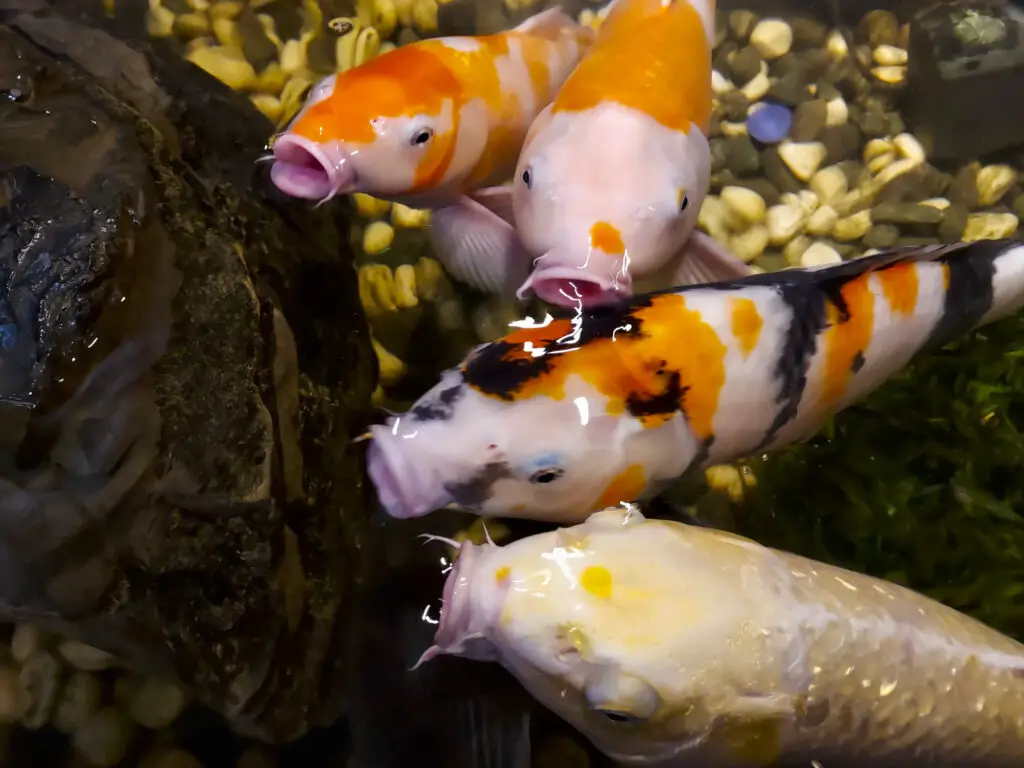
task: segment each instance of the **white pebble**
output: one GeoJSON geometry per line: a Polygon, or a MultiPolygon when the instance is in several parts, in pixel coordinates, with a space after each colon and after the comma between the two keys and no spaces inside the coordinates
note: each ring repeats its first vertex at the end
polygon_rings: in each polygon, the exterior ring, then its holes
{"type": "Polygon", "coordinates": [[[21,719],[29,705],[29,695],[22,684],[18,670],[10,667],[0,667],[0,723],[6,724],[16,722],[21,719]]]}
{"type": "Polygon", "coordinates": [[[797,197],[799,207],[808,215],[814,212],[820,206],[821,202],[817,195],[812,191],[808,189],[799,190],[797,197]]]}
{"type": "Polygon", "coordinates": [[[221,46],[209,46],[195,49],[186,54],[185,58],[235,90],[243,90],[255,84],[257,80],[257,75],[251,64],[239,53],[229,48],[221,46]]]}
{"type": "Polygon", "coordinates": [[[716,70],[712,70],[712,75],[711,82],[713,93],[719,96],[724,95],[735,89],[734,84],[727,78],[716,70]]]}
{"type": "Polygon", "coordinates": [[[879,45],[873,52],[874,61],[879,65],[887,67],[892,66],[899,66],[906,65],[908,61],[908,53],[903,49],[895,46],[887,45],[879,45]]]}
{"type": "Polygon", "coordinates": [[[22,623],[15,626],[10,645],[11,655],[18,664],[22,664],[37,650],[42,646],[42,633],[34,624],[22,623]]]}
{"type": "Polygon", "coordinates": [[[826,102],[826,125],[833,126],[845,124],[848,120],[849,114],[847,103],[842,97],[836,97],[826,102]]]}
{"type": "Polygon", "coordinates": [[[767,66],[762,62],[761,71],[756,75],[746,84],[740,89],[750,102],[756,102],[766,95],[771,86],[771,82],[767,73],[767,66]]]}
{"type": "Polygon", "coordinates": [[[901,133],[892,140],[896,150],[903,158],[915,160],[923,163],[926,159],[926,154],[924,148],[918,139],[910,133],[901,133]]]}
{"type": "Polygon", "coordinates": [[[871,212],[867,208],[838,221],[833,230],[833,235],[837,241],[850,241],[862,238],[872,226],[871,212]]]}
{"type": "Polygon", "coordinates": [[[996,204],[1014,183],[1016,176],[1014,169],[1007,165],[991,165],[983,167],[978,173],[976,184],[978,192],[978,201],[980,206],[984,207],[996,204]]]}
{"type": "Polygon", "coordinates": [[[78,671],[73,674],[65,685],[53,716],[53,726],[62,733],[71,733],[79,727],[101,707],[103,692],[101,684],[96,676],[88,672],[78,671]]]}
{"type": "Polygon", "coordinates": [[[380,254],[390,248],[394,240],[395,234],[394,228],[386,222],[380,221],[375,221],[368,224],[364,230],[363,237],[363,251],[368,255],[375,256],[380,254]]]}
{"type": "Polygon", "coordinates": [[[752,261],[762,254],[769,244],[769,233],[766,227],[761,225],[756,225],[743,232],[732,237],[729,241],[730,250],[736,257],[745,262],[752,261]]]}
{"type": "Polygon", "coordinates": [[[819,168],[821,163],[827,155],[827,148],[820,142],[801,142],[783,141],[778,148],[779,156],[796,177],[803,182],[808,182],[819,168]]]}
{"type": "Polygon", "coordinates": [[[160,730],[172,724],[183,710],[186,703],[185,693],[175,684],[155,678],[146,678],[140,682],[130,696],[127,707],[131,716],[137,723],[154,730],[160,730]]]}
{"type": "Polygon", "coordinates": [[[709,195],[705,199],[698,214],[698,227],[718,241],[723,242],[728,238],[728,219],[730,215],[728,210],[722,201],[717,196],[709,195]]]}
{"type": "Polygon", "coordinates": [[[818,242],[810,245],[800,258],[800,266],[805,268],[822,266],[832,264],[840,263],[842,259],[838,252],[831,247],[823,243],[818,242]]]}
{"type": "Polygon", "coordinates": [[[750,43],[763,59],[768,60],[779,58],[790,51],[793,41],[793,33],[789,24],[782,20],[769,18],[761,21],[756,25],[750,36],[750,43]]]}
{"type": "Polygon", "coordinates": [[[939,210],[945,210],[950,207],[951,201],[942,197],[938,197],[921,201],[920,205],[927,205],[935,208],[939,210]]]}
{"type": "Polygon", "coordinates": [[[843,34],[838,30],[834,30],[829,35],[826,42],[826,48],[830,55],[835,59],[842,59],[849,55],[849,47],[843,34]]]}
{"type": "Polygon", "coordinates": [[[1018,227],[1018,218],[1012,213],[981,213],[969,215],[963,236],[963,241],[970,242],[982,240],[1007,238],[1015,234],[1018,227]]]}
{"type": "Polygon", "coordinates": [[[105,651],[98,649],[75,640],[67,640],[60,644],[58,651],[68,663],[77,668],[88,671],[98,671],[112,666],[115,660],[113,656],[105,651]]]}
{"type": "Polygon", "coordinates": [[[806,219],[804,212],[799,208],[789,205],[776,205],[768,208],[766,215],[771,245],[783,245],[788,242],[800,232],[806,219]]]}
{"type": "Polygon", "coordinates": [[[884,66],[873,68],[871,71],[875,78],[882,82],[892,85],[898,85],[904,82],[906,75],[906,67],[898,66],[884,66]]]}
{"type": "Polygon", "coordinates": [[[830,234],[838,221],[839,217],[835,210],[830,206],[826,205],[817,209],[808,219],[806,225],[806,233],[816,236],[825,236],[830,234]]]}
{"type": "Polygon", "coordinates": [[[766,213],[766,205],[764,199],[755,191],[746,187],[734,186],[729,186],[722,189],[720,199],[730,211],[749,224],[758,224],[764,221],[766,213]]]}
{"type": "Polygon", "coordinates": [[[864,147],[862,155],[863,161],[866,164],[876,157],[887,154],[895,154],[895,146],[889,139],[875,139],[869,140],[864,147]]]}
{"type": "Polygon", "coordinates": [[[800,263],[800,259],[805,251],[808,249],[813,242],[810,238],[804,235],[799,235],[792,240],[785,246],[783,251],[786,262],[791,267],[798,267],[800,263]]]}
{"type": "Polygon", "coordinates": [[[747,135],[748,130],[745,122],[736,122],[722,121],[720,124],[720,130],[724,136],[731,137],[747,135]]]}
{"type": "Polygon", "coordinates": [[[282,51],[280,59],[280,65],[283,71],[289,75],[293,75],[303,68],[306,62],[306,56],[305,49],[302,43],[298,39],[293,39],[286,42],[282,51]]]}
{"type": "Polygon", "coordinates": [[[823,203],[828,203],[848,192],[848,178],[842,169],[836,164],[817,171],[810,181],[809,187],[823,203]]]}
{"type": "Polygon", "coordinates": [[[879,172],[874,181],[880,187],[887,184],[899,176],[915,169],[921,164],[921,161],[915,159],[905,158],[890,163],[879,172]]]}
{"type": "Polygon", "coordinates": [[[115,707],[109,706],[91,715],[72,735],[72,744],[74,749],[88,764],[97,768],[111,768],[121,762],[127,752],[135,730],[130,720],[115,707]]]}

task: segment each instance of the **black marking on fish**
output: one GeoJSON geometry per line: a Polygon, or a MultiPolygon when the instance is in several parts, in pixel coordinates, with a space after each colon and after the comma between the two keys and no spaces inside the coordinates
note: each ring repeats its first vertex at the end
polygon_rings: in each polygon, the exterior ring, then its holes
{"type": "Polygon", "coordinates": [[[416,421],[424,422],[438,420],[449,420],[453,416],[455,403],[462,398],[465,393],[465,386],[460,383],[439,391],[436,396],[422,399],[411,409],[410,414],[416,421]]]}
{"type": "Polygon", "coordinates": [[[936,350],[974,327],[991,308],[994,301],[995,260],[1007,251],[1006,241],[980,241],[964,247],[964,251],[946,253],[942,259],[949,269],[949,285],[945,298],[942,314],[922,348],[926,351],[936,350]]]}
{"type": "Polygon", "coordinates": [[[851,365],[851,372],[854,374],[858,373],[863,367],[866,361],[863,350],[856,352],[851,365]]]}
{"type": "Polygon", "coordinates": [[[667,371],[667,361],[661,361],[661,366],[656,372],[659,381],[664,381],[664,386],[660,392],[641,393],[635,392],[630,393],[626,400],[626,408],[631,415],[637,418],[648,416],[670,414],[679,410],[688,388],[682,384],[680,371],[667,371]]]}
{"type": "Polygon", "coordinates": [[[457,506],[468,511],[479,509],[492,497],[492,487],[496,481],[513,476],[505,462],[496,462],[484,465],[472,478],[464,482],[450,482],[445,484],[445,489],[457,506]]]}

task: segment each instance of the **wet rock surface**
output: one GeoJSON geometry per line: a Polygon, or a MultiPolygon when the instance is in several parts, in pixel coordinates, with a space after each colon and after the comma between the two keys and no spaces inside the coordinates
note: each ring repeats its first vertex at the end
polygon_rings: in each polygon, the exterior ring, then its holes
{"type": "Polygon", "coordinates": [[[281,741],[337,719],[344,681],[334,678],[346,636],[345,608],[369,505],[362,485],[362,453],[350,440],[363,427],[377,370],[351,264],[344,213],[279,200],[255,163],[273,127],[247,100],[159,44],[146,43],[80,11],[87,4],[61,3],[59,13],[31,0],[0,0],[0,478],[0,617],[31,621],[88,643],[143,671],[171,675],[243,733],[281,741]]]}

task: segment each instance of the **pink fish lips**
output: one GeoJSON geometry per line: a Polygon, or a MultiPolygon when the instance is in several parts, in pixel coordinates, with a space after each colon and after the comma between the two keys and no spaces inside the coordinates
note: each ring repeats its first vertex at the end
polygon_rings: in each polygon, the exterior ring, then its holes
{"type": "Polygon", "coordinates": [[[544,266],[542,262],[531,274],[518,291],[518,298],[523,299],[532,292],[540,299],[552,305],[571,307],[582,306],[587,307],[610,304],[631,296],[631,280],[620,275],[616,279],[608,275],[599,275],[581,268],[554,265],[544,266]]]}
{"type": "Polygon", "coordinates": [[[274,163],[271,168],[271,181],[285,194],[298,198],[326,201],[340,194],[347,194],[355,190],[356,176],[349,155],[336,143],[320,144],[293,134],[281,135],[274,143],[273,150],[274,163]]]}

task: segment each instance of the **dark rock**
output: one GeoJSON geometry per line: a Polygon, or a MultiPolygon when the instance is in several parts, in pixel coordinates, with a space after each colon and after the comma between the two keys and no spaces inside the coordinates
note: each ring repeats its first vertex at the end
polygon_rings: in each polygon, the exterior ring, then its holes
{"type": "MultiPolygon", "coordinates": [[[[797,53],[805,72],[805,76],[810,82],[817,81],[823,77],[832,65],[833,60],[827,49],[821,48],[815,48],[803,51],[797,53]]],[[[821,97],[820,93],[816,96],[821,97]]]]}
{"type": "Polygon", "coordinates": [[[796,109],[790,131],[790,135],[793,140],[802,142],[815,140],[825,124],[827,116],[827,103],[819,98],[801,103],[796,109]]]}
{"type": "Polygon", "coordinates": [[[1019,194],[1013,200],[1011,210],[1019,219],[1024,219],[1024,194],[1019,194]]]}
{"type": "Polygon", "coordinates": [[[981,165],[977,162],[972,162],[963,166],[954,177],[947,191],[947,197],[954,203],[961,204],[969,210],[977,208],[979,204],[977,180],[981,165]]]}
{"type": "Polygon", "coordinates": [[[1024,22],[1012,4],[994,0],[966,0],[955,4],[939,3],[923,7],[911,18],[905,116],[916,136],[920,139],[930,158],[953,161],[966,161],[1012,146],[1024,144],[1024,99],[1007,97],[1024,89],[1024,22]],[[969,14],[976,14],[986,25],[970,36],[962,31],[973,27],[956,26],[969,14]]]}
{"type": "Polygon", "coordinates": [[[912,236],[908,235],[900,237],[896,244],[897,247],[926,247],[939,244],[941,242],[938,237],[930,236],[912,236]]]}
{"type": "Polygon", "coordinates": [[[817,85],[816,97],[825,100],[826,102],[831,101],[836,98],[842,98],[841,92],[833,84],[825,82],[819,82],[817,85]]]}
{"type": "Polygon", "coordinates": [[[781,77],[787,75],[797,73],[806,81],[810,81],[807,75],[807,68],[799,54],[795,52],[791,51],[771,61],[770,68],[770,72],[773,77],[781,77]]]}
{"type": "Polygon", "coordinates": [[[883,137],[889,135],[890,131],[890,121],[889,116],[876,102],[869,102],[865,107],[862,113],[858,115],[856,124],[864,135],[869,138],[883,137]]]}
{"type": "Polygon", "coordinates": [[[481,10],[480,5],[472,0],[453,0],[450,2],[438,4],[438,31],[440,35],[451,36],[486,34],[480,30],[477,17],[481,10]]]}
{"type": "Polygon", "coordinates": [[[832,63],[818,80],[835,86],[848,101],[854,101],[871,91],[871,85],[851,58],[846,57],[832,63]]]}
{"type": "Polygon", "coordinates": [[[871,208],[871,217],[874,224],[889,223],[900,225],[936,225],[942,220],[942,212],[933,206],[910,203],[881,203],[871,208]]]}
{"type": "Polygon", "coordinates": [[[727,168],[720,171],[712,173],[710,179],[710,186],[712,191],[716,193],[724,187],[732,185],[736,178],[734,173],[727,168]]]}
{"type": "Polygon", "coordinates": [[[968,209],[960,203],[953,203],[942,212],[942,220],[939,225],[938,232],[939,237],[942,242],[958,242],[962,240],[968,217],[968,209]]]}
{"type": "Polygon", "coordinates": [[[743,122],[747,116],[747,111],[750,105],[750,101],[741,90],[735,89],[723,95],[720,99],[720,114],[726,120],[734,122],[743,122]]]}
{"type": "Polygon", "coordinates": [[[791,106],[795,106],[811,98],[808,82],[802,72],[792,72],[779,78],[771,84],[767,96],[770,100],[791,106]]]}
{"type": "Polygon", "coordinates": [[[733,41],[727,40],[719,46],[714,52],[712,63],[713,69],[732,79],[733,75],[731,67],[730,58],[739,50],[739,46],[733,41]]]}
{"type": "Polygon", "coordinates": [[[851,259],[860,249],[855,243],[842,243],[832,239],[823,239],[821,242],[835,250],[844,260],[851,259]]]}
{"type": "Polygon", "coordinates": [[[844,160],[837,164],[846,177],[850,189],[858,188],[870,174],[862,163],[857,160],[844,160]]]}
{"type": "Polygon", "coordinates": [[[794,45],[801,48],[818,47],[823,45],[828,35],[828,27],[819,20],[803,16],[797,16],[788,19],[790,25],[793,32],[794,45]]]}
{"type": "Polygon", "coordinates": [[[893,246],[899,237],[900,233],[897,227],[891,224],[878,224],[871,227],[867,234],[863,237],[862,242],[864,246],[881,250],[887,249],[893,246]]]}
{"type": "Polygon", "coordinates": [[[731,79],[737,87],[741,87],[747,83],[760,72],[762,61],[761,57],[753,47],[748,45],[738,51],[731,61],[729,70],[731,79]]]}
{"type": "Polygon", "coordinates": [[[721,135],[721,123],[722,119],[720,115],[714,112],[711,117],[709,124],[709,130],[708,137],[717,137],[721,135]]]}
{"type": "Polygon", "coordinates": [[[798,192],[803,188],[803,184],[793,175],[779,155],[775,148],[771,148],[764,151],[761,156],[765,176],[781,193],[798,192]]]}
{"type": "Polygon", "coordinates": [[[853,157],[857,157],[863,142],[863,138],[858,128],[852,122],[835,126],[827,126],[819,132],[818,140],[824,144],[827,150],[827,155],[824,165],[829,165],[853,157]]]}
{"type": "Polygon", "coordinates": [[[751,11],[743,10],[737,10],[729,13],[728,18],[728,25],[730,33],[734,39],[741,43],[745,43],[748,39],[752,31],[759,21],[759,16],[751,11]]]}
{"type": "Polygon", "coordinates": [[[780,201],[780,192],[771,182],[763,178],[755,178],[751,179],[739,179],[734,183],[738,186],[745,187],[758,193],[769,207],[776,204],[780,201]]]}
{"type": "Polygon", "coordinates": [[[268,15],[274,22],[274,31],[281,40],[298,39],[302,31],[302,4],[294,2],[294,0],[271,0],[267,2],[261,3],[258,9],[258,13],[268,15]]]}
{"type": "Polygon", "coordinates": [[[895,14],[885,10],[875,10],[868,13],[862,18],[855,31],[856,39],[868,45],[873,48],[882,45],[899,46],[901,41],[900,24],[895,14]]]}
{"type": "Polygon", "coordinates": [[[761,161],[759,153],[748,136],[737,136],[726,139],[725,166],[737,175],[752,174],[759,170],[761,161]]]}
{"type": "Polygon", "coordinates": [[[721,170],[726,166],[727,150],[728,147],[727,140],[720,137],[715,137],[710,139],[709,143],[711,160],[711,169],[713,173],[721,170]]]}
{"type": "Polygon", "coordinates": [[[924,163],[894,177],[878,189],[874,200],[879,203],[892,202],[916,202],[941,195],[949,184],[949,177],[928,164],[924,163]]]}
{"type": "Polygon", "coordinates": [[[0,77],[31,86],[32,98],[0,103],[0,313],[7,328],[0,388],[0,613],[108,650],[139,672],[176,677],[198,700],[223,714],[237,731],[280,742],[336,720],[343,711],[352,586],[365,564],[357,558],[371,506],[364,478],[362,449],[350,441],[366,424],[377,370],[352,268],[344,206],[313,207],[275,195],[256,162],[273,127],[245,98],[179,57],[168,41],[146,41],[142,30],[104,17],[98,4],[64,2],[59,13],[31,0],[0,0],[0,77]]]}
{"type": "MultiPolygon", "coordinates": [[[[258,73],[269,64],[278,60],[278,49],[270,39],[254,13],[250,8],[245,8],[240,14],[236,20],[237,27],[242,45],[242,51],[244,56],[258,73]]],[[[332,67],[334,60],[334,46],[331,46],[330,61],[332,67]]]]}

